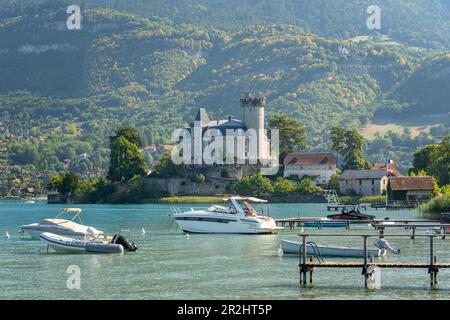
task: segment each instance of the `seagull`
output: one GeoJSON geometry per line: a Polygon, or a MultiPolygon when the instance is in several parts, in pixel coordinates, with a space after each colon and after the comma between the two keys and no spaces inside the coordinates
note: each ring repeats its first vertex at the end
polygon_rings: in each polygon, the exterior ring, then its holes
{"type": "Polygon", "coordinates": [[[147,232],[145,230],[142,226],[141,232],[143,235],[147,232]]]}
{"type": "Polygon", "coordinates": [[[188,239],[189,241],[190,237],[189,234],[186,234],[186,239],[188,239]]]}
{"type": "Polygon", "coordinates": [[[5,239],[9,240],[11,238],[9,233],[8,232],[7,230],[5,234],[5,239]]]}

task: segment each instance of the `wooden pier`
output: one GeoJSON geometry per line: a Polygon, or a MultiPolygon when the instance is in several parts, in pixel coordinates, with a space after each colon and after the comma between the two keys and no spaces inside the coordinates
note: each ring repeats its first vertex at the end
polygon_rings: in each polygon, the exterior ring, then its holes
{"type": "MultiPolygon", "coordinates": [[[[300,286],[307,286],[307,275],[309,272],[309,283],[312,288],[313,284],[313,275],[315,268],[362,268],[362,274],[364,277],[365,288],[369,288],[369,281],[373,281],[374,273],[375,268],[418,268],[427,269],[430,276],[430,284],[431,288],[437,288],[439,284],[439,268],[450,268],[450,263],[438,263],[437,258],[434,253],[434,239],[439,235],[415,235],[420,236],[429,237],[430,241],[430,248],[429,263],[415,262],[373,262],[373,257],[368,257],[368,238],[373,237],[379,237],[379,234],[362,234],[358,235],[354,234],[299,234],[302,238],[302,246],[300,250],[299,262],[300,274],[300,286]],[[362,262],[328,262],[320,261],[314,262],[312,256],[307,257],[307,250],[303,249],[307,247],[307,238],[311,236],[318,237],[362,237],[364,246],[364,258],[362,262]]],[[[406,235],[390,235],[390,237],[403,237],[406,235]]]]}
{"type": "Polygon", "coordinates": [[[402,223],[400,224],[411,226],[411,224],[420,223],[436,223],[436,220],[418,219],[391,219],[387,220],[383,219],[365,220],[321,220],[324,218],[316,217],[298,217],[294,218],[289,218],[275,219],[277,226],[284,227],[294,231],[297,227],[298,228],[304,227],[305,222],[313,222],[318,224],[318,229],[322,229],[325,223],[336,222],[345,223],[347,229],[350,229],[353,224],[357,225],[366,224],[370,224],[375,227],[376,226],[380,227],[380,231],[383,226],[387,227],[391,225],[382,224],[385,223],[402,223]]]}

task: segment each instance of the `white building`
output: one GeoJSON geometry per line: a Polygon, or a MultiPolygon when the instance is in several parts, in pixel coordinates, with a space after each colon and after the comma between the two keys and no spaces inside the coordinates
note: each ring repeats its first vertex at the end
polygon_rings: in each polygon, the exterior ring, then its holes
{"type": "Polygon", "coordinates": [[[330,180],[332,175],[336,174],[336,158],[332,153],[324,152],[318,152],[316,153],[291,153],[287,155],[284,161],[284,177],[296,177],[301,178],[307,176],[313,178],[316,185],[326,185],[330,180]]]}

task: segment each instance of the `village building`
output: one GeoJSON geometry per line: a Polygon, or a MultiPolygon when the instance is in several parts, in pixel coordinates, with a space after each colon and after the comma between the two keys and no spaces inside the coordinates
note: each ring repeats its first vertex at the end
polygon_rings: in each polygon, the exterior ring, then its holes
{"type": "Polygon", "coordinates": [[[419,201],[429,199],[434,189],[434,183],[432,177],[428,176],[419,176],[417,177],[391,177],[389,180],[389,188],[388,186],[390,200],[398,200],[419,201]]]}
{"type": "Polygon", "coordinates": [[[288,178],[295,177],[300,179],[304,177],[309,177],[313,178],[316,185],[327,185],[333,175],[336,174],[336,164],[337,166],[336,158],[332,153],[326,152],[318,152],[312,153],[289,153],[284,160],[284,177],[288,178]]]}
{"type": "Polygon", "coordinates": [[[340,194],[353,195],[379,196],[385,194],[388,181],[388,177],[386,175],[386,170],[345,170],[339,177],[340,194]]]}

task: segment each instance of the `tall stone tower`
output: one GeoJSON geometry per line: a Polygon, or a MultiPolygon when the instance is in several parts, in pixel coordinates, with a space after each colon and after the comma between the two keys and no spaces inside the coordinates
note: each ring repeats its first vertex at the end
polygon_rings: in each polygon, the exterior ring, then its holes
{"type": "Polygon", "coordinates": [[[257,98],[253,98],[248,91],[241,100],[240,98],[240,103],[243,113],[243,120],[247,127],[247,129],[252,129],[256,130],[258,138],[258,155],[259,159],[268,159],[270,156],[270,148],[266,137],[264,132],[265,126],[265,108],[266,102],[264,97],[257,98]]]}

